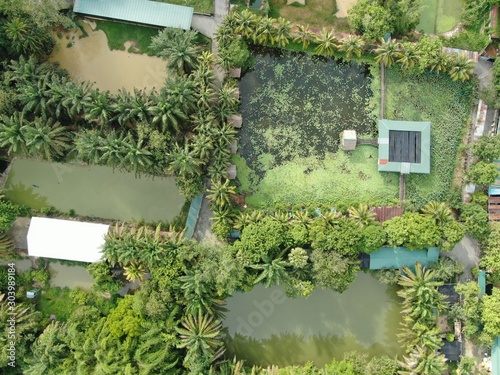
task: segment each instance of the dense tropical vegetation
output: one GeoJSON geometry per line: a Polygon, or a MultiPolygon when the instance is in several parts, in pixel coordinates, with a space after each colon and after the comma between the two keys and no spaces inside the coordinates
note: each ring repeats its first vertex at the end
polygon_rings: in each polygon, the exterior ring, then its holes
{"type": "MultiPolygon", "coordinates": [[[[163,29],[151,40],[150,53],[165,59],[171,77],[159,90],[110,93],[70,79],[67,73],[44,61],[53,46],[53,27],[70,27],[74,21],[58,12],[63,3],[56,0],[8,2],[0,1],[0,55],[3,61],[0,86],[0,146],[9,157],[22,156],[55,161],[74,161],[155,175],[174,174],[179,188],[188,199],[205,191],[205,180],[210,180],[207,196],[214,214],[213,232],[224,240],[237,228],[240,238],[232,243],[200,243],[183,239],[181,228],[118,223],[107,235],[102,260],[87,267],[95,283],[92,290],[54,291],[49,285],[49,275],[42,260],[39,269],[18,274],[16,317],[17,368],[10,368],[6,341],[0,342],[2,371],[14,374],[378,374],[442,374],[447,364],[438,352],[443,336],[436,323],[436,315],[447,313],[463,321],[466,336],[488,346],[500,332],[496,319],[500,298],[498,289],[480,299],[474,283],[463,284],[456,288],[465,298],[461,307],[449,310],[437,288],[461,271],[444,259],[428,270],[416,263],[415,268],[379,272],[379,279],[399,283],[404,317],[399,339],[407,354],[397,360],[384,356],[368,358],[360,353],[349,353],[318,370],[311,362],[302,366],[256,368],[224,355],[223,300],[236,291],[249,291],[255,284],[282,285],[290,297],[308,297],[316,286],[344,292],[360,270],[359,254],[368,254],[384,246],[404,246],[416,252],[434,246],[449,252],[466,232],[482,241],[485,250],[481,266],[488,270],[490,280],[496,283],[499,277],[498,240],[500,228],[488,222],[484,196],[476,193],[470,205],[440,203],[448,200],[457,152],[474,92],[473,65],[466,58],[442,53],[443,41],[430,37],[379,40],[387,31],[402,37],[419,22],[416,2],[359,2],[350,13],[350,22],[358,35],[340,36],[327,27],[313,33],[306,25],[293,25],[284,18],[271,18],[248,11],[234,12],[224,19],[217,33],[218,58],[204,49],[195,31],[163,29]],[[434,120],[433,176],[409,178],[407,212],[380,225],[366,201],[334,206],[329,202],[242,210],[238,202],[236,185],[228,179],[227,172],[236,131],[226,120],[239,109],[238,86],[233,80],[215,81],[214,66],[248,68],[252,63],[251,45],[306,50],[324,58],[341,57],[347,60],[374,61],[387,69],[388,92],[387,111],[389,118],[434,120]],[[45,292],[35,305],[25,302],[25,291],[35,285],[45,292]],[[129,281],[141,283],[135,293],[119,297],[116,292],[129,281]],[[58,310],[57,321],[50,322],[50,311],[58,310]]],[[[491,162],[500,156],[497,138],[485,137],[472,149],[477,160],[466,176],[478,185],[488,185],[495,177],[491,162]]],[[[12,259],[12,242],[5,234],[19,214],[30,211],[0,199],[0,245],[2,259],[12,259]]],[[[0,310],[5,318],[10,305],[0,293],[0,310]]],[[[468,358],[462,360],[461,371],[476,371],[468,358]]],[[[1,293],[6,292],[5,268],[0,268],[1,293]]],[[[273,160],[261,158],[262,173],[273,160]]],[[[474,4],[467,3],[472,26],[474,4]]],[[[7,336],[9,325],[2,319],[2,330],[7,336]]],[[[288,67],[276,67],[277,77],[288,67]]],[[[314,108],[314,98],[304,109],[314,108]]]]}

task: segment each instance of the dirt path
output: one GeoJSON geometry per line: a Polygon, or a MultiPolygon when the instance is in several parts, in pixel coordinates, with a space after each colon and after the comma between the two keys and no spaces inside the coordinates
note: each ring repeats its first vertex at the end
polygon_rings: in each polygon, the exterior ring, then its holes
{"type": "Polygon", "coordinates": [[[214,215],[210,208],[208,199],[204,195],[197,222],[195,228],[193,236],[197,241],[201,241],[205,239],[210,241],[219,242],[218,238],[212,233],[211,229],[213,221],[211,219],[214,215]]]}

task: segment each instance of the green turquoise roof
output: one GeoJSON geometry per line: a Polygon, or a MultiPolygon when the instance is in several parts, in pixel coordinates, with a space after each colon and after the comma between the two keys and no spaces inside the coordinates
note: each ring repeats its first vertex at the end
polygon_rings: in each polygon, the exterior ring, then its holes
{"type": "Polygon", "coordinates": [[[480,291],[479,293],[479,297],[482,297],[486,292],[486,271],[484,270],[480,270],[478,274],[478,284],[480,291]]]}
{"type": "Polygon", "coordinates": [[[401,268],[404,266],[413,267],[418,261],[424,266],[437,261],[439,257],[439,249],[434,247],[426,250],[410,250],[405,247],[397,247],[395,248],[382,248],[370,254],[370,265],[369,269],[376,270],[386,268],[401,268]]]}
{"type": "Polygon", "coordinates": [[[413,173],[419,173],[430,174],[430,156],[431,134],[431,122],[400,121],[381,119],[379,122],[379,132],[378,145],[379,151],[378,170],[386,172],[413,173]],[[417,151],[421,162],[405,162],[391,161],[390,131],[409,132],[419,132],[419,148],[417,151]]]}
{"type": "Polygon", "coordinates": [[[496,337],[493,345],[491,351],[491,366],[492,364],[491,373],[494,375],[500,375],[500,337],[496,337]]]}
{"type": "Polygon", "coordinates": [[[148,25],[164,27],[181,28],[186,30],[190,30],[194,9],[190,7],[176,5],[147,0],[75,0],[73,11],[81,14],[118,20],[148,25]]]}

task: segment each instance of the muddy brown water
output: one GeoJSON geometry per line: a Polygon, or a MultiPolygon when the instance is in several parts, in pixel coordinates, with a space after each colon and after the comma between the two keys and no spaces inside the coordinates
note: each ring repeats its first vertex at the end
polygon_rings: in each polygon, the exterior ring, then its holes
{"type": "MultiPolygon", "coordinates": [[[[73,32],[64,35],[60,39],[56,37],[57,43],[56,47],[49,59],[50,62],[58,62],[61,68],[66,69],[74,80],[94,82],[96,87],[102,90],[108,90],[115,94],[121,87],[132,92],[134,87],[142,89],[160,89],[164,84],[166,77],[166,62],[162,59],[144,54],[136,54],[125,51],[109,50],[106,34],[101,30],[94,30],[86,23],[85,28],[89,36],[80,39],[77,33],[73,32]],[[68,47],[69,42],[73,44],[68,47]]],[[[132,45],[128,41],[125,45],[127,49],[132,45]]]]}

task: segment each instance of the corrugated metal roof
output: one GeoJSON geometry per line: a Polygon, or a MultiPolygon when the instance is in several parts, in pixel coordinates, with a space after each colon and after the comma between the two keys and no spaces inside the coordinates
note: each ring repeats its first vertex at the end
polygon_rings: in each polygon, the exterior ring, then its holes
{"type": "Polygon", "coordinates": [[[381,223],[382,223],[393,218],[394,217],[403,215],[403,207],[399,206],[382,206],[380,207],[374,207],[371,211],[376,214],[376,215],[375,219],[381,223]]]}
{"type": "Polygon", "coordinates": [[[493,375],[500,375],[500,337],[496,337],[493,345],[491,351],[491,371],[493,375]]]}
{"type": "Polygon", "coordinates": [[[437,261],[439,257],[439,248],[430,248],[426,250],[409,250],[405,247],[397,247],[395,248],[382,248],[370,254],[370,269],[374,270],[386,268],[401,268],[404,266],[413,267],[418,261],[424,266],[437,261]]]}
{"type": "Polygon", "coordinates": [[[74,8],[74,12],[92,16],[100,17],[156,26],[166,27],[181,28],[186,30],[190,30],[194,8],[146,0],[75,0],[74,8]]]}
{"type": "MultiPolygon", "coordinates": [[[[394,147],[390,147],[390,131],[420,132],[420,158],[419,162],[414,162],[410,163],[410,173],[421,173],[430,174],[430,164],[431,122],[404,121],[400,121],[381,119],[379,122],[379,157],[378,170],[386,172],[402,172],[401,167],[401,162],[392,161],[391,154],[395,151],[394,147]]],[[[398,147],[403,147],[400,143],[398,147]]]]}

